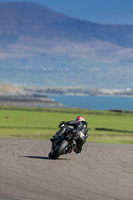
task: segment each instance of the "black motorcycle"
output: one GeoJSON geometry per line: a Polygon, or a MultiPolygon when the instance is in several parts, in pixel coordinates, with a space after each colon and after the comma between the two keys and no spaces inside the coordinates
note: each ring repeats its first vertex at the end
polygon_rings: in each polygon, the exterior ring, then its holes
{"type": "Polygon", "coordinates": [[[76,146],[75,136],[75,134],[76,136],[75,131],[73,126],[70,126],[63,124],[60,126],[60,130],[56,132],[55,137],[54,135],[52,139],[51,137],[52,145],[52,147],[50,152],[48,156],[50,157],[48,158],[54,159],[58,159],[59,157],[60,156],[65,154],[70,153],[74,150],[76,146]]]}

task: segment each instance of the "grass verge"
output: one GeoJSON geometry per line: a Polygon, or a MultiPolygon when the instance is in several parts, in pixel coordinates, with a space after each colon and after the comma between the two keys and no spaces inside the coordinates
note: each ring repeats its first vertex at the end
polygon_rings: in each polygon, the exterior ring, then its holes
{"type": "Polygon", "coordinates": [[[89,142],[118,143],[133,144],[133,112],[127,111],[129,112],[120,111],[122,112],[102,111],[91,110],[85,109],[63,108],[43,108],[21,107],[0,107],[0,137],[26,138],[31,139],[49,139],[58,129],[58,124],[62,121],[66,121],[73,120],[79,115],[83,115],[88,123],[90,135],[87,140],[89,142]]]}

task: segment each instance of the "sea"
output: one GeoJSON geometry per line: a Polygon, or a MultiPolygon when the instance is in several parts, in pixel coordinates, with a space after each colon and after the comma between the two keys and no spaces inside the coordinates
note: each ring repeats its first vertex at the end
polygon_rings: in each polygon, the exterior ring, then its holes
{"type": "Polygon", "coordinates": [[[102,110],[115,110],[113,109],[120,110],[133,111],[133,97],[125,97],[107,96],[80,96],[58,95],[51,95],[49,96],[57,102],[58,102],[62,103],[62,107],[71,108],[83,108],[87,109],[102,110]]]}

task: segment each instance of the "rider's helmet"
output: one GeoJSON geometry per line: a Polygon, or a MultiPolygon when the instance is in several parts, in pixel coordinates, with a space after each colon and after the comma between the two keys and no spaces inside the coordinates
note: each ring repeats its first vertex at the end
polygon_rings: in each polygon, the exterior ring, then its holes
{"type": "Polygon", "coordinates": [[[78,116],[76,119],[76,121],[85,121],[85,118],[82,116],[78,116]]]}

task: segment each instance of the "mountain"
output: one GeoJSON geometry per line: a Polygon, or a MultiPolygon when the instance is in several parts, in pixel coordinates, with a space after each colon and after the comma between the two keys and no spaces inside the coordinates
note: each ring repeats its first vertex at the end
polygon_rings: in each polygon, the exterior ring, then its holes
{"type": "Polygon", "coordinates": [[[113,88],[132,87],[132,78],[133,72],[132,68],[133,60],[133,25],[105,25],[71,18],[40,5],[30,2],[24,2],[20,3],[0,3],[0,78],[1,82],[36,85],[78,85],[92,87],[113,88]]]}

